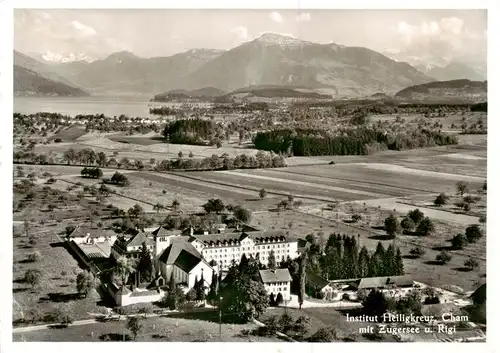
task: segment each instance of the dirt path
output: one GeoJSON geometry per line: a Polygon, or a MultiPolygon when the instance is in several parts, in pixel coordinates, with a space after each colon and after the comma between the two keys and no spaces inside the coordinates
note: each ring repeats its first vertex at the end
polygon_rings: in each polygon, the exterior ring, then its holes
{"type": "Polygon", "coordinates": [[[238,176],[239,177],[251,178],[276,182],[281,184],[285,183],[320,189],[350,193],[364,196],[381,198],[389,196],[389,195],[382,194],[369,192],[344,188],[331,186],[327,185],[287,179],[276,178],[267,176],[251,174],[248,173],[244,174],[237,171],[221,171],[221,173],[238,176]]]}
{"type": "MultiPolygon", "coordinates": [[[[432,208],[418,207],[398,202],[397,198],[391,198],[387,199],[377,199],[365,200],[366,205],[374,207],[379,207],[386,210],[396,210],[396,212],[405,214],[405,213],[416,208],[420,209],[425,215],[435,219],[441,220],[447,222],[451,222],[456,223],[467,226],[467,225],[479,223],[479,218],[474,216],[459,214],[433,209],[432,208]]],[[[358,201],[353,201],[358,203],[358,201]]]]}
{"type": "Polygon", "coordinates": [[[352,163],[365,166],[370,169],[376,170],[380,170],[389,171],[402,174],[411,174],[421,176],[426,176],[459,181],[479,182],[479,183],[484,181],[484,178],[459,174],[446,173],[440,172],[436,172],[418,169],[414,169],[397,165],[390,164],[374,163],[352,163]]]}

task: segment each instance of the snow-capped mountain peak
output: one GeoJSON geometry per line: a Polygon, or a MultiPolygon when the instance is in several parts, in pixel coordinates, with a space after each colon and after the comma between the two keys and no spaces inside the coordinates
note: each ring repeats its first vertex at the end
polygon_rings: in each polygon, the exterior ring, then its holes
{"type": "Polygon", "coordinates": [[[93,62],[97,59],[87,55],[84,53],[55,53],[50,51],[40,56],[46,61],[54,63],[65,63],[77,61],[93,62]]]}
{"type": "Polygon", "coordinates": [[[305,44],[309,44],[311,42],[303,41],[290,35],[285,35],[271,32],[267,32],[263,34],[258,38],[257,37],[257,42],[266,45],[279,45],[283,47],[290,46],[300,46],[305,44]]]}

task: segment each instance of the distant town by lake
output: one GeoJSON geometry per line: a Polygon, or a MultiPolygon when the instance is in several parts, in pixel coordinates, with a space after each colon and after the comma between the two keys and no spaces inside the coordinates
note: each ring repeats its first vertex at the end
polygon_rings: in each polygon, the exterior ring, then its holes
{"type": "Polygon", "coordinates": [[[25,114],[33,114],[39,112],[45,112],[58,113],[71,116],[75,116],[79,114],[103,114],[110,117],[124,115],[132,117],[148,117],[154,119],[158,117],[149,113],[149,109],[153,107],[180,105],[177,103],[171,103],[149,102],[149,97],[144,96],[124,97],[100,96],[92,96],[88,97],[14,97],[13,112],[25,114]]]}

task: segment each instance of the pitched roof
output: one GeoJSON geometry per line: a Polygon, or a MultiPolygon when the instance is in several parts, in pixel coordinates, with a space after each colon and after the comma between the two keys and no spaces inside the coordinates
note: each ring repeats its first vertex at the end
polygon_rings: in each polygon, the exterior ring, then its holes
{"type": "Polygon", "coordinates": [[[386,287],[391,285],[400,286],[409,286],[413,285],[413,281],[411,277],[407,275],[402,276],[374,277],[361,278],[358,285],[358,289],[381,288],[386,287]]]}
{"type": "Polygon", "coordinates": [[[162,226],[158,227],[160,228],[155,229],[152,233],[153,235],[157,237],[160,236],[164,236],[179,235],[182,233],[181,231],[176,229],[170,230],[169,230],[162,226]]]}
{"type": "Polygon", "coordinates": [[[126,286],[122,285],[118,290],[116,293],[116,294],[125,295],[131,293],[131,292],[126,286]]]}
{"type": "Polygon", "coordinates": [[[147,246],[153,246],[154,244],[154,240],[150,237],[150,233],[142,232],[141,232],[136,235],[130,239],[131,240],[127,243],[127,247],[132,246],[141,246],[145,242],[147,246]]]}
{"type": "Polygon", "coordinates": [[[178,267],[187,273],[188,273],[197,265],[202,261],[202,259],[198,257],[183,249],[182,249],[178,256],[177,257],[174,263],[174,265],[178,267]]]}
{"type": "Polygon", "coordinates": [[[202,257],[200,253],[196,250],[192,244],[186,242],[186,237],[181,237],[172,239],[171,238],[172,244],[164,250],[164,252],[160,255],[159,260],[167,265],[171,265],[175,263],[176,260],[180,253],[184,250],[201,259],[202,257]]]}
{"type": "Polygon", "coordinates": [[[97,227],[93,228],[86,226],[77,226],[68,236],[68,237],[73,238],[84,238],[88,236],[88,237],[93,238],[97,238],[102,236],[106,237],[110,237],[114,235],[118,235],[114,232],[115,231],[98,228],[97,227]]]}
{"type": "Polygon", "coordinates": [[[136,291],[132,292],[131,297],[149,296],[153,295],[157,295],[159,292],[156,290],[146,290],[144,291],[136,291]]]}
{"type": "Polygon", "coordinates": [[[196,235],[192,236],[207,245],[224,246],[238,246],[241,241],[246,238],[250,238],[254,240],[256,244],[261,244],[269,242],[284,242],[291,241],[286,232],[280,230],[274,231],[249,231],[235,232],[218,234],[196,235]]]}
{"type": "Polygon", "coordinates": [[[263,283],[282,282],[288,282],[292,281],[292,279],[288,269],[276,269],[274,270],[259,270],[259,273],[263,283]]]}
{"type": "Polygon", "coordinates": [[[321,289],[328,285],[329,283],[329,281],[319,276],[314,273],[310,272],[306,272],[306,281],[316,287],[321,289]]]}

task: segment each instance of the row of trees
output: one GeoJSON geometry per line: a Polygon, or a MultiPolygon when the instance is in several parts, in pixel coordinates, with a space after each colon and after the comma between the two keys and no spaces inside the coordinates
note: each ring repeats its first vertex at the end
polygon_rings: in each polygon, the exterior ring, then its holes
{"type": "Polygon", "coordinates": [[[397,234],[401,234],[402,231],[407,234],[414,231],[417,235],[426,236],[430,235],[435,231],[435,227],[433,222],[429,217],[425,217],[423,213],[419,209],[415,209],[408,212],[406,216],[400,221],[398,219],[394,214],[389,215],[384,221],[384,228],[389,238],[394,238],[397,234]]]}
{"type": "Polygon", "coordinates": [[[101,169],[97,167],[93,168],[85,167],[81,170],[81,173],[82,177],[87,178],[93,178],[98,179],[102,177],[103,175],[103,173],[101,169]]]}
{"type": "Polygon", "coordinates": [[[402,255],[400,249],[391,244],[386,248],[379,242],[374,252],[369,252],[365,246],[360,248],[356,237],[332,233],[329,237],[325,246],[319,243],[311,236],[306,236],[310,245],[305,254],[298,259],[292,260],[289,258],[279,264],[279,268],[288,268],[292,276],[292,291],[298,293],[304,290],[311,295],[316,295],[317,288],[311,285],[306,286],[305,273],[313,273],[329,280],[384,276],[388,276],[405,275],[402,255]]]}
{"type": "MultiPolygon", "coordinates": [[[[147,164],[141,160],[131,161],[129,158],[125,157],[118,160],[113,157],[109,158],[102,152],[96,153],[91,149],[84,149],[77,152],[73,149],[65,151],[62,158],[64,162],[69,165],[73,164],[90,166],[95,165],[102,167],[134,168],[139,170],[148,169],[152,169],[159,172],[173,170],[221,170],[244,169],[269,168],[277,168],[286,166],[285,159],[282,154],[267,153],[260,151],[254,156],[249,156],[245,154],[241,154],[231,158],[226,152],[221,155],[214,154],[210,157],[195,159],[192,153],[189,154],[189,158],[185,158],[181,150],[176,159],[157,161],[151,158],[147,164]]],[[[28,151],[17,151],[13,153],[13,159],[15,163],[40,164],[54,164],[58,163],[56,157],[45,154],[38,154],[28,151]]]]}
{"type": "Polygon", "coordinates": [[[424,129],[396,133],[392,133],[374,128],[360,127],[359,128],[347,129],[339,131],[333,136],[322,130],[287,129],[258,132],[253,140],[255,147],[259,149],[290,154],[297,156],[334,155],[361,155],[368,154],[368,151],[373,144],[381,144],[392,150],[401,150],[432,146],[448,145],[457,143],[456,136],[446,135],[440,132],[424,129]]]}

